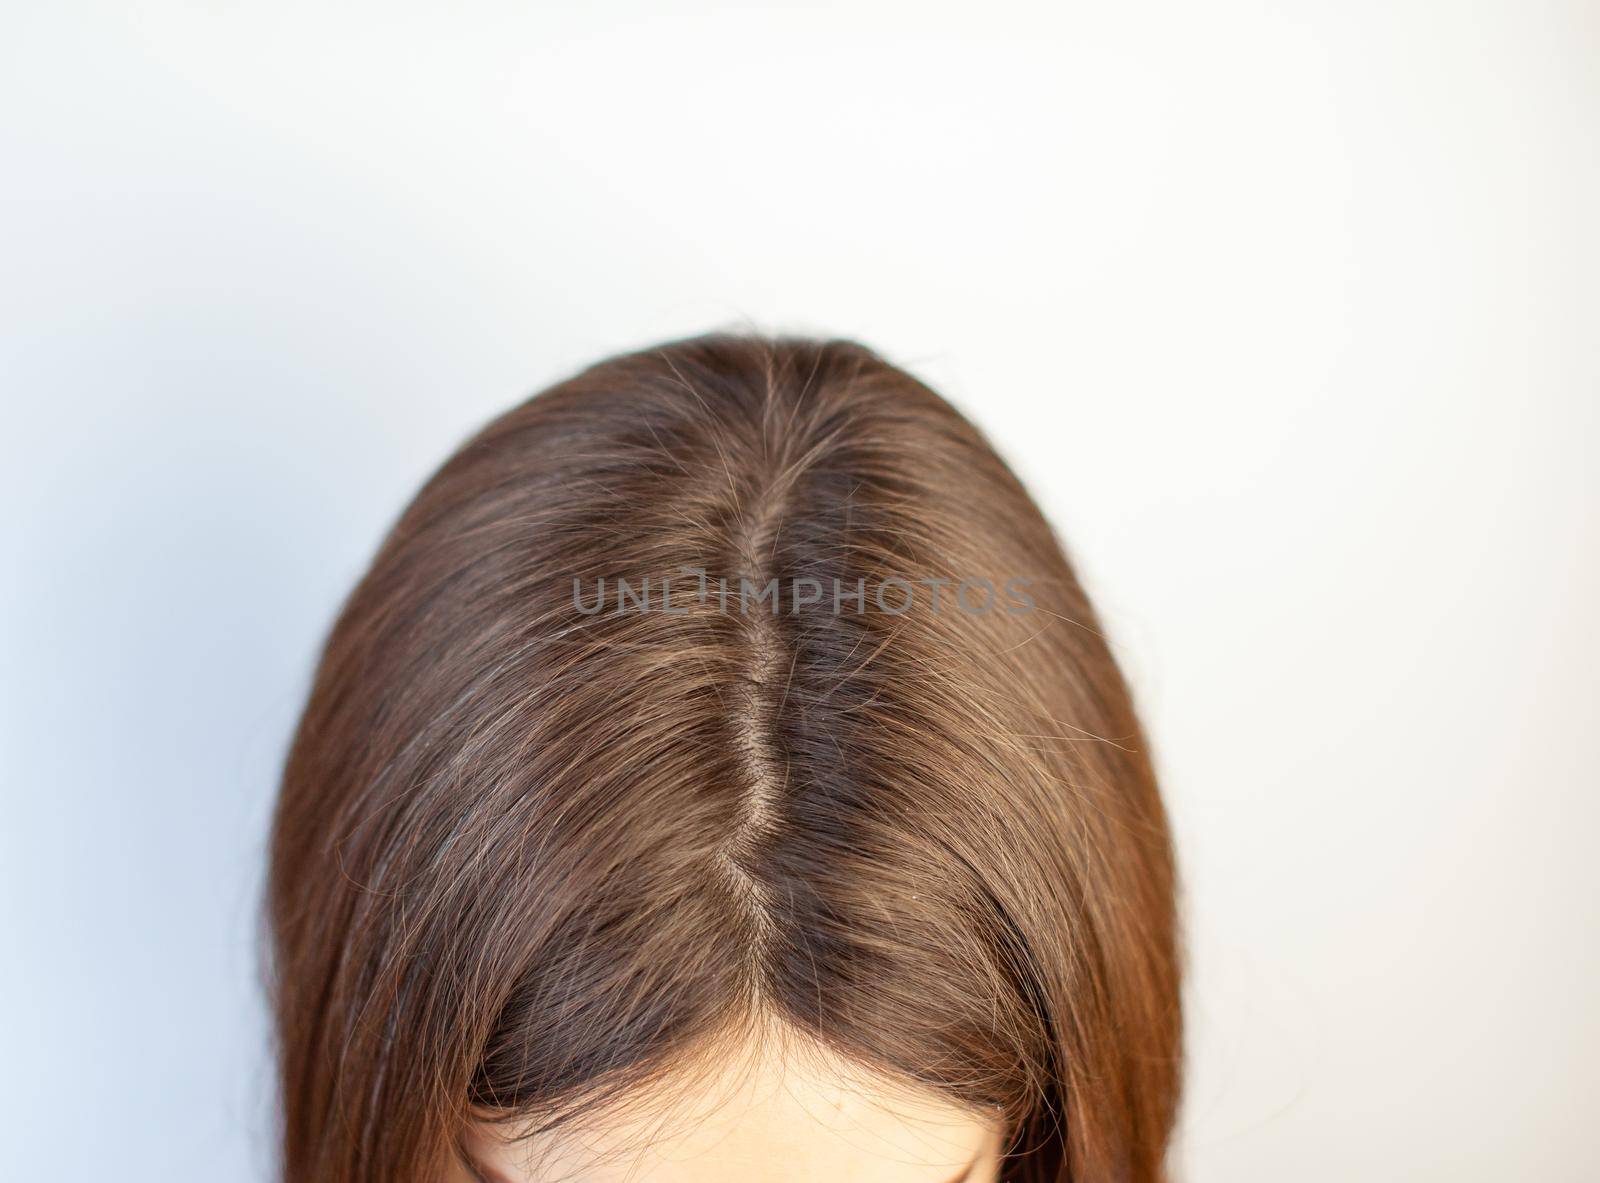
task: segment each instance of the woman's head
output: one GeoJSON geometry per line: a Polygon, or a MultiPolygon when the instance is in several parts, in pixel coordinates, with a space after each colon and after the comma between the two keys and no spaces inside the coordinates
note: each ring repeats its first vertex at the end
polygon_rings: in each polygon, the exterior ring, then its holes
{"type": "MultiPolygon", "coordinates": [[[[1179,1089],[1179,1028],[1171,856],[1163,813],[1135,715],[1087,602],[1037,508],[978,433],[932,391],[854,343],[713,336],[606,361],[512,409],[464,445],[426,485],[395,526],[334,626],[287,764],[273,839],[270,897],[288,1181],[434,1183],[475,1157],[488,1172],[599,1183],[615,1156],[726,1124],[731,1132],[785,1119],[762,1105],[781,1095],[857,1097],[853,1120],[891,1143],[936,1126],[948,1135],[905,1183],[945,1183],[989,1143],[1008,1152],[1006,1180],[1156,1180],[1179,1089]]],[[[796,1179],[793,1154],[743,1177],[796,1179]]]]}

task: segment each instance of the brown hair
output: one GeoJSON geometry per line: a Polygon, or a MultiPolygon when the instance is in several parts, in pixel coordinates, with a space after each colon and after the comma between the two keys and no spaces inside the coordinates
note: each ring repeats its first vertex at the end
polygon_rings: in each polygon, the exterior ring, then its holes
{"type": "Polygon", "coordinates": [[[286,766],[272,840],[269,896],[287,1183],[423,1183],[443,1168],[470,1113],[518,1114],[549,1127],[629,1089],[741,1022],[781,1023],[860,1063],[1010,1118],[1008,1181],[1158,1181],[1181,1077],[1173,866],[1162,805],[1130,699],[1086,599],[1037,507],[979,433],[931,390],[857,343],[716,335],[606,360],[507,412],[466,443],[428,482],[393,528],[332,629],[286,766]]]}

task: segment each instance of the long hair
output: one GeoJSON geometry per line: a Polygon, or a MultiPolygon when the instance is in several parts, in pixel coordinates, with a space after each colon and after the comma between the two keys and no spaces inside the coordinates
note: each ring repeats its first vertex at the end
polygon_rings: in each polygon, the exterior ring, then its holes
{"type": "Polygon", "coordinates": [[[728,1031],[775,1026],[1010,1122],[1004,1179],[1034,1183],[1152,1183],[1160,1179],[1180,1086],[1179,966],[1169,834],[1141,728],[1092,610],[1038,508],[977,430],[927,387],[857,343],[711,335],[600,362],[505,413],[460,447],[405,509],[333,625],[287,760],[272,838],[269,897],[286,1183],[427,1183],[448,1163],[469,1114],[516,1116],[548,1129],[643,1085],[728,1031]]]}

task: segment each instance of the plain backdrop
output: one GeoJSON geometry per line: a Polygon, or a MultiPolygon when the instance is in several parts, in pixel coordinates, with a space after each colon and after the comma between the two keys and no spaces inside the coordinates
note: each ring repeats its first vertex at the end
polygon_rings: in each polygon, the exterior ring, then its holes
{"type": "Polygon", "coordinates": [[[267,1180],[273,1161],[271,1062],[258,978],[258,893],[273,782],[322,632],[383,531],[421,480],[476,424],[586,362],[661,339],[726,326],[854,335],[930,381],[987,430],[1051,515],[1101,608],[1152,731],[1180,843],[1189,920],[1190,1084],[1174,1160],[1188,1181],[1592,1179],[1597,1063],[1597,440],[1600,340],[1600,8],[1576,2],[932,4],[13,3],[0,37],[0,672],[0,1174],[15,1180],[267,1180]]]}

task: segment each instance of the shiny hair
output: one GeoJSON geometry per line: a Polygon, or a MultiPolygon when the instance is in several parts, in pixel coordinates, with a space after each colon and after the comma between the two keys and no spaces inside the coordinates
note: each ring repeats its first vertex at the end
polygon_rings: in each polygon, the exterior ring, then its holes
{"type": "Polygon", "coordinates": [[[514,1117],[547,1129],[642,1087],[731,1030],[798,1032],[858,1063],[1007,1119],[1006,1181],[1140,1183],[1159,1180],[1179,1093],[1181,1033],[1172,851],[1152,766],[1123,680],[1057,540],[1022,486],[972,425],[923,384],[855,342],[713,335],[611,358],[511,409],[466,442],[425,485],[393,527],[331,629],[286,763],[272,837],[268,896],[286,1183],[425,1183],[445,1168],[472,1116],[514,1117]]]}

